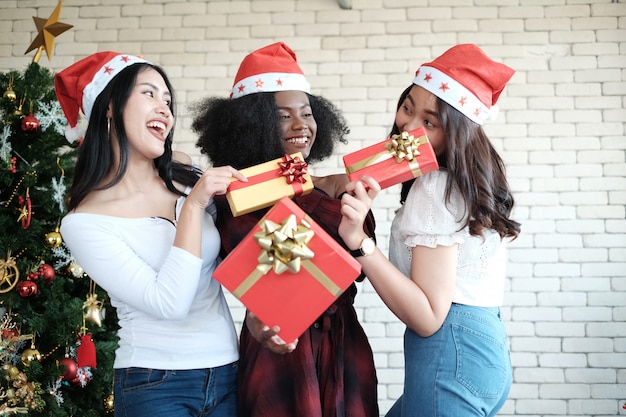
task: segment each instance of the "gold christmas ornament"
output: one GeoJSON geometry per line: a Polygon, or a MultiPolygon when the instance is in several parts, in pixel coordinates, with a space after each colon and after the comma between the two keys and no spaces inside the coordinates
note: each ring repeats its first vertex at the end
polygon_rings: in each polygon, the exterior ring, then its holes
{"type": "Polygon", "coordinates": [[[12,380],[19,375],[20,372],[18,368],[14,366],[9,366],[7,370],[7,374],[8,374],[10,380],[12,380]]]}
{"type": "Polygon", "coordinates": [[[33,343],[29,349],[24,350],[24,351],[21,356],[21,360],[25,367],[26,366],[30,366],[31,362],[35,361],[39,362],[42,360],[42,356],[40,352],[35,348],[34,343],[33,343]]]}
{"type": "Polygon", "coordinates": [[[111,393],[104,399],[104,407],[107,414],[109,413],[113,413],[114,411],[114,395],[115,394],[111,393]]]}
{"type": "Polygon", "coordinates": [[[97,300],[97,293],[92,295],[88,297],[84,304],[84,316],[85,320],[100,327],[102,318],[101,316],[102,308],[102,302],[97,300]]]}
{"type": "Polygon", "coordinates": [[[20,337],[22,340],[26,340],[31,339],[31,347],[23,351],[21,356],[21,360],[24,366],[28,367],[33,361],[42,362],[43,357],[36,347],[35,344],[35,335],[33,334],[21,335],[20,337]]]}
{"type": "Polygon", "coordinates": [[[46,245],[50,248],[58,248],[62,243],[62,237],[57,228],[54,232],[50,232],[45,235],[45,237],[46,245]]]}
{"type": "Polygon", "coordinates": [[[76,262],[72,262],[69,264],[68,271],[76,278],[80,278],[84,277],[85,273],[82,267],[76,262]]]}
{"type": "Polygon", "coordinates": [[[38,62],[43,51],[45,49],[48,59],[51,60],[53,54],[55,38],[59,35],[73,27],[72,25],[62,23],[58,21],[60,16],[63,0],[59,0],[59,2],[54,10],[48,19],[40,18],[33,16],[33,19],[37,28],[38,34],[25,53],[25,54],[37,48],[38,49],[33,59],[33,62],[38,62]]]}
{"type": "Polygon", "coordinates": [[[13,89],[13,85],[14,79],[13,75],[11,75],[9,81],[8,89],[4,92],[3,97],[7,99],[11,102],[13,102],[17,99],[17,95],[13,89]]]}
{"type": "Polygon", "coordinates": [[[10,88],[3,93],[3,97],[8,99],[10,102],[14,102],[17,98],[17,93],[16,95],[15,91],[10,88]]]}
{"type": "Polygon", "coordinates": [[[25,99],[25,95],[24,98],[22,98],[20,99],[18,107],[14,110],[13,115],[16,116],[22,116],[23,114],[23,106],[25,99]]]}
{"type": "Polygon", "coordinates": [[[95,282],[91,279],[90,285],[90,289],[85,301],[83,304],[83,316],[84,320],[89,322],[99,327],[102,325],[102,316],[103,302],[98,300],[95,291],[95,282]]]}
{"type": "Polygon", "coordinates": [[[45,241],[47,246],[52,249],[60,247],[63,241],[62,236],[59,231],[59,224],[57,221],[57,226],[56,226],[54,231],[45,234],[45,241]]]}
{"type": "Polygon", "coordinates": [[[10,250],[7,255],[7,260],[0,259],[0,293],[6,293],[12,290],[16,285],[19,280],[20,275],[19,271],[15,262],[15,258],[11,257],[10,250]]]}

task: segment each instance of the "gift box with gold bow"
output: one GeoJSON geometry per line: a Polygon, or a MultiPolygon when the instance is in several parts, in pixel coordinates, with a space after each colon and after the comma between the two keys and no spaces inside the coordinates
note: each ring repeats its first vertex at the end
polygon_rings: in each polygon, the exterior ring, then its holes
{"type": "Polygon", "coordinates": [[[233,178],[226,196],[234,217],[271,206],[285,196],[290,197],[308,194],[313,190],[313,182],[308,171],[307,163],[305,162],[301,152],[287,154],[280,158],[240,170],[243,175],[247,177],[248,182],[243,182],[233,178]]]}
{"type": "Polygon", "coordinates": [[[424,129],[421,127],[409,132],[403,132],[388,139],[344,156],[343,159],[346,171],[351,181],[359,180],[364,175],[370,176],[377,180],[382,189],[407,181],[435,170],[439,169],[433,147],[429,141],[424,129]]]}
{"type": "Polygon", "coordinates": [[[288,343],[299,337],[351,284],[360,275],[361,265],[287,196],[268,211],[255,227],[224,260],[214,272],[214,277],[264,323],[270,326],[281,326],[279,336],[288,343]]]}

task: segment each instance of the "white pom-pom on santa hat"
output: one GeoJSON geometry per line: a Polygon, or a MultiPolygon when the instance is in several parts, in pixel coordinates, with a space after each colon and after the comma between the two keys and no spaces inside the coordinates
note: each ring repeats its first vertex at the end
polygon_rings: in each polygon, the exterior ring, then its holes
{"type": "Polygon", "coordinates": [[[512,68],[492,60],[478,46],[471,44],[460,44],[449,49],[433,61],[422,65],[417,71],[413,83],[426,89],[458,110],[471,120],[480,125],[489,120],[494,120],[498,113],[498,108],[495,104],[504,88],[515,72],[512,68]]]}
{"type": "Polygon", "coordinates": [[[84,130],[81,134],[81,128],[77,128],[80,111],[89,120],[94,103],[98,96],[115,76],[126,67],[138,63],[150,63],[141,57],[108,51],[93,54],[75,63],[55,75],[54,79],[56,95],[69,124],[66,134],[67,139],[72,142],[83,136],[84,130]]]}
{"type": "Polygon", "coordinates": [[[65,129],[65,136],[68,141],[69,142],[73,144],[73,143],[77,141],[81,141],[84,136],[85,131],[83,127],[78,125],[74,127],[67,125],[65,129]]]}
{"type": "Polygon", "coordinates": [[[295,52],[283,42],[278,42],[258,49],[247,55],[243,60],[236,75],[231,94],[231,98],[235,99],[250,94],[261,92],[294,91],[302,91],[310,94],[310,85],[305,78],[303,72],[298,64],[295,52]]]}

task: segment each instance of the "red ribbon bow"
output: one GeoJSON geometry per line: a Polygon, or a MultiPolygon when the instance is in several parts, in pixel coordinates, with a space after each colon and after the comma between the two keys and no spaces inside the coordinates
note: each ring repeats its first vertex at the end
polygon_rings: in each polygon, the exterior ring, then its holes
{"type": "Polygon", "coordinates": [[[279,172],[280,175],[285,177],[288,184],[292,184],[294,182],[299,182],[303,184],[307,181],[304,176],[307,172],[308,164],[297,156],[295,158],[288,154],[285,154],[282,158],[282,162],[277,163],[280,167],[279,172]]]}

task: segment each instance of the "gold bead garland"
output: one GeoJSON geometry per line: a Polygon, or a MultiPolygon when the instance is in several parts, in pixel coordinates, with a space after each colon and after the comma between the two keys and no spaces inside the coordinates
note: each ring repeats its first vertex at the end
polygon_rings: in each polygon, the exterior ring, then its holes
{"type": "Polygon", "coordinates": [[[5,203],[4,207],[7,208],[11,203],[15,197],[19,189],[26,178],[27,176],[31,176],[34,178],[38,177],[37,176],[37,172],[35,171],[27,171],[18,182],[14,189],[9,198],[5,203]]]}

